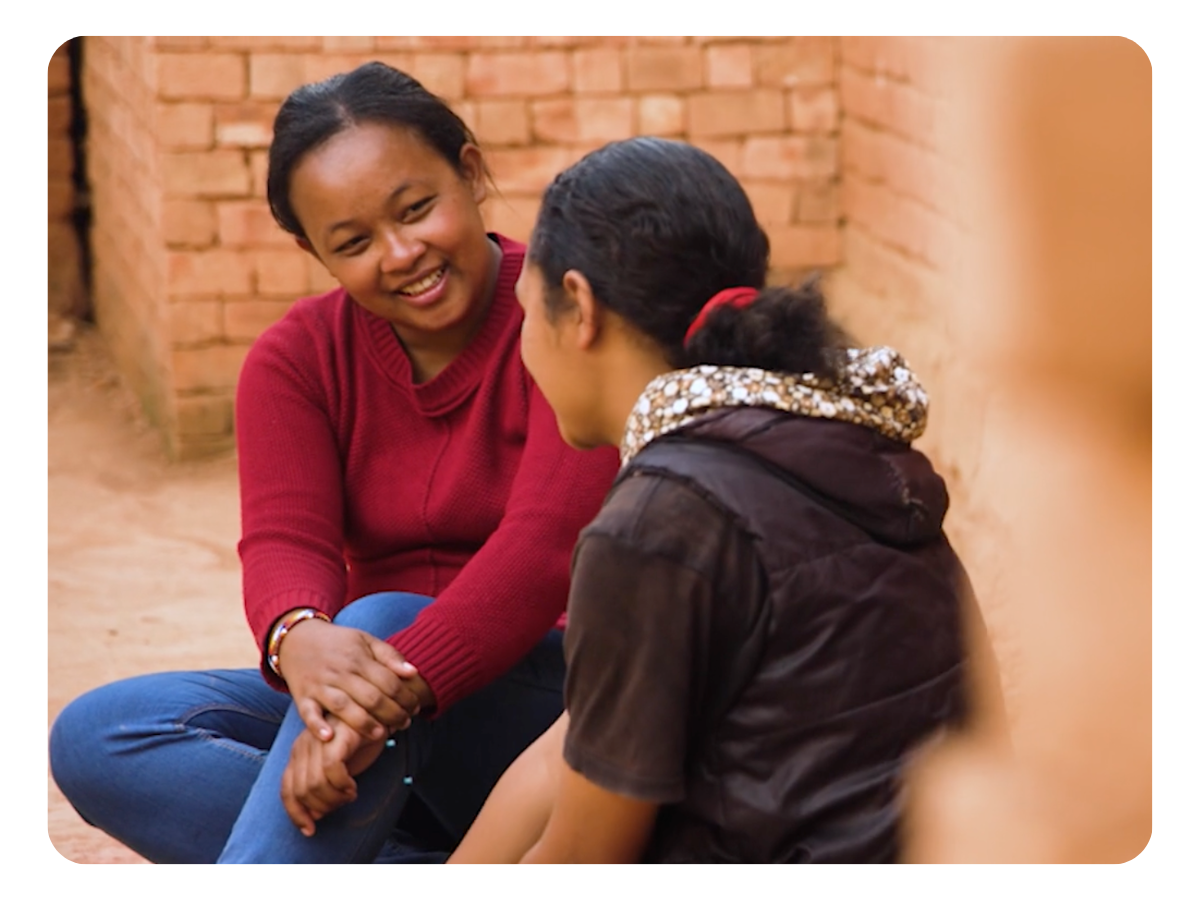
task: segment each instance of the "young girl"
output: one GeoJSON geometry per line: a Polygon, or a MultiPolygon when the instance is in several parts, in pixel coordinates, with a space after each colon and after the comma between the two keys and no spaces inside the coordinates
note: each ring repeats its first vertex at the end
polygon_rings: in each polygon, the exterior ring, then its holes
{"type": "Polygon", "coordinates": [[[964,713],[963,645],[959,627],[963,572],[941,529],[948,499],[943,481],[910,443],[925,427],[926,397],[898,354],[888,349],[855,350],[828,318],[818,288],[764,288],[769,245],[739,184],[713,157],[683,143],[640,138],[605,146],[560,175],[547,190],[517,289],[524,311],[522,358],[554,409],[561,435],[575,447],[619,446],[623,467],[599,514],[582,533],[574,555],[566,641],[566,714],[504,776],[452,861],[860,862],[893,860],[897,855],[898,775],[913,748],[964,713]]]}
{"type": "Polygon", "coordinates": [[[67,706],[53,726],[50,751],[53,776],[82,816],[154,862],[343,862],[426,858],[424,851],[451,850],[507,765],[562,712],[562,632],[555,627],[566,605],[570,552],[580,529],[596,512],[617,468],[614,452],[580,453],[563,444],[549,407],[519,360],[520,308],[513,293],[525,248],[485,229],[479,206],[487,194],[487,170],[471,133],[449,107],[404,73],[376,62],[294,91],[278,112],[269,157],[267,199],[279,224],[341,283],[335,291],[301,300],[254,344],[240,377],[236,415],[243,532],[240,544],[247,618],[262,653],[261,670],[157,673],[98,688],[67,706]]]}

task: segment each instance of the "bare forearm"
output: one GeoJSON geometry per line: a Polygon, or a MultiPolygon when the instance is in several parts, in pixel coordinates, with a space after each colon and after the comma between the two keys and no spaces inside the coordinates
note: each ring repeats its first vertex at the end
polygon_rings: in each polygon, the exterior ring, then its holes
{"type": "Polygon", "coordinates": [[[562,764],[561,755],[567,720],[565,713],[509,767],[489,796],[482,810],[448,863],[517,863],[533,847],[545,830],[559,785],[559,768],[562,764]]]}

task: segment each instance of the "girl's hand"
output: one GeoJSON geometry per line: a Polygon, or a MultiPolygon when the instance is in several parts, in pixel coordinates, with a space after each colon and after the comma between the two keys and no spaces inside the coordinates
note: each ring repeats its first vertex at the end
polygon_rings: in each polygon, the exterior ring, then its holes
{"type": "Polygon", "coordinates": [[[300,716],[314,736],[323,741],[329,740],[335,735],[325,713],[340,720],[368,741],[383,740],[393,731],[405,729],[422,707],[422,693],[427,701],[432,701],[428,688],[412,666],[390,645],[360,630],[312,619],[298,623],[288,632],[279,649],[279,669],[288,687],[300,716]]]}
{"type": "Polygon", "coordinates": [[[334,734],[328,742],[317,740],[308,729],[300,733],[293,745],[289,762],[281,781],[281,798],[290,819],[305,836],[312,836],[320,819],[357,798],[357,787],[353,777],[373,764],[384,748],[385,740],[367,741],[358,733],[339,720],[335,720],[332,726],[334,734]]]}

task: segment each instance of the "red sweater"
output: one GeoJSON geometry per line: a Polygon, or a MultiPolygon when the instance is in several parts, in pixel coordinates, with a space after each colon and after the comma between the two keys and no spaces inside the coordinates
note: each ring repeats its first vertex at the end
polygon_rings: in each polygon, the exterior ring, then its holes
{"type": "MultiPolygon", "coordinates": [[[[414,385],[408,358],[388,322],[362,309],[341,289],[299,301],[255,343],[244,364],[237,393],[237,431],[243,536],[240,542],[246,614],[261,647],[273,622],[288,609],[311,605],[332,616],[349,601],[377,591],[408,591],[437,597],[412,625],[389,638],[430,684],[441,713],[521,660],[564,613],[568,593],[570,556],[580,529],[595,516],[618,468],[615,450],[574,451],[561,440],[552,411],[523,366],[518,348],[522,313],[513,293],[525,247],[501,237],[502,258],[493,302],[481,330],[450,366],[429,382],[414,385]]],[[[284,686],[264,668],[269,682],[284,686]]]]}

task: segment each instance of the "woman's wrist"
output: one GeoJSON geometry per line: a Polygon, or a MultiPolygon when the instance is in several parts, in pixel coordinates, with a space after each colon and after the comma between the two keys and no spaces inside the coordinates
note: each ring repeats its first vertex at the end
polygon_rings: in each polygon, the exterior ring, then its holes
{"type": "Polygon", "coordinates": [[[307,607],[294,609],[287,612],[280,616],[269,632],[265,650],[265,661],[268,668],[278,677],[283,678],[279,663],[280,650],[284,638],[291,629],[301,622],[313,619],[318,619],[327,623],[332,621],[329,616],[316,608],[307,607]]]}

